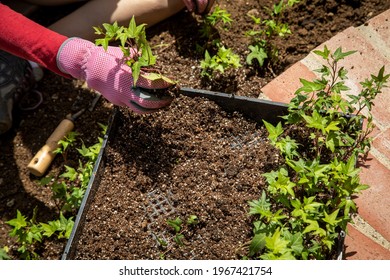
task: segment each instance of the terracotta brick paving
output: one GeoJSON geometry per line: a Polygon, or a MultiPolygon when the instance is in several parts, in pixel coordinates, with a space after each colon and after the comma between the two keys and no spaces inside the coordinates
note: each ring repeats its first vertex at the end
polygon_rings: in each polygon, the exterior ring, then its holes
{"type": "Polygon", "coordinates": [[[344,257],[349,260],[359,260],[363,259],[368,260],[390,260],[390,250],[386,249],[363,234],[358,230],[349,225],[348,230],[349,233],[345,241],[345,248],[346,252],[344,257]]]}
{"type": "MultiPolygon", "coordinates": [[[[376,99],[372,114],[377,127],[372,135],[374,139],[369,157],[361,169],[361,182],[370,185],[370,189],[364,191],[355,201],[358,206],[358,212],[362,219],[377,231],[386,242],[390,242],[390,87],[384,89],[381,95],[376,99]]],[[[321,50],[325,44],[331,51],[341,46],[343,51],[356,50],[357,52],[343,60],[340,64],[347,69],[349,79],[347,84],[351,89],[347,94],[359,94],[361,87],[360,82],[372,74],[377,74],[380,68],[384,65],[386,69],[386,73],[390,73],[390,9],[372,19],[358,28],[350,27],[316,48],[321,50]]],[[[288,103],[294,93],[300,86],[299,78],[310,80],[316,77],[314,70],[319,68],[323,63],[319,57],[312,53],[288,69],[273,81],[263,87],[262,94],[271,100],[288,103]]],[[[383,259],[390,260],[390,250],[369,237],[371,233],[349,226],[346,241],[346,259],[371,259],[378,260],[383,259]]]]}

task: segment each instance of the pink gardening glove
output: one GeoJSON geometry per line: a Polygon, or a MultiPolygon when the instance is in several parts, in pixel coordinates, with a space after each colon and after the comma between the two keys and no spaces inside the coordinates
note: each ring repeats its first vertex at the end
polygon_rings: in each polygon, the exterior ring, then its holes
{"type": "Polygon", "coordinates": [[[214,3],[214,0],[183,0],[183,1],[187,7],[188,10],[197,14],[207,14],[210,10],[214,3]]]}
{"type": "Polygon", "coordinates": [[[123,54],[120,48],[116,47],[108,47],[107,52],[101,47],[95,46],[92,42],[78,38],[70,38],[62,44],[57,56],[57,64],[59,69],[63,72],[70,75],[75,78],[86,81],[89,87],[101,93],[107,100],[116,105],[121,106],[126,106],[136,113],[142,114],[154,112],[161,108],[168,106],[172,101],[172,97],[157,98],[155,95],[144,92],[140,92],[139,88],[150,89],[162,89],[170,87],[172,85],[162,80],[152,81],[143,77],[140,75],[137,81],[137,88],[133,88],[133,80],[130,67],[123,63],[123,54]]]}

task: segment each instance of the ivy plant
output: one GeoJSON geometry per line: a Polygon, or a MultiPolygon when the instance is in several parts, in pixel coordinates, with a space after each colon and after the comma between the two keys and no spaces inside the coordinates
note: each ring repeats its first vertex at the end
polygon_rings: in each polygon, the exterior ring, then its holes
{"type": "Polygon", "coordinates": [[[215,73],[217,71],[223,74],[227,69],[232,68],[238,68],[242,66],[240,63],[240,57],[236,54],[230,49],[223,46],[221,46],[218,50],[217,54],[211,56],[207,50],[205,52],[205,58],[201,62],[201,66],[202,70],[201,72],[201,76],[211,78],[215,73]]]}
{"type": "Polygon", "coordinates": [[[204,17],[200,29],[201,38],[207,39],[204,46],[197,45],[198,50],[204,53],[204,58],[201,62],[201,76],[211,79],[217,72],[222,74],[229,69],[236,69],[241,67],[240,56],[234,53],[232,49],[224,46],[219,37],[219,32],[223,30],[229,30],[233,21],[230,14],[227,10],[223,9],[216,5],[212,12],[204,17]]]}
{"type": "Polygon", "coordinates": [[[300,2],[300,0],[281,0],[276,4],[274,4],[272,9],[268,9],[268,18],[263,19],[253,15],[249,15],[253,22],[253,26],[251,30],[246,31],[245,35],[250,39],[250,43],[248,47],[249,53],[246,58],[246,64],[252,65],[255,60],[259,66],[262,68],[266,60],[273,61],[277,61],[279,53],[279,50],[274,42],[277,37],[284,37],[292,33],[287,23],[283,21],[283,15],[287,9],[292,7],[296,4],[300,2]]]}
{"type": "Polygon", "coordinates": [[[0,248],[0,260],[8,260],[10,259],[9,254],[8,256],[9,248],[6,246],[2,247],[4,248],[0,248]]]}
{"type": "Polygon", "coordinates": [[[164,250],[164,252],[160,254],[160,259],[164,259],[169,251],[173,249],[174,244],[181,246],[185,246],[185,238],[186,240],[185,234],[187,233],[195,226],[199,223],[199,218],[195,215],[190,215],[184,222],[181,218],[177,217],[174,219],[169,219],[165,222],[174,234],[168,241],[160,239],[158,239],[159,244],[164,250]]]}
{"type": "Polygon", "coordinates": [[[358,211],[353,196],[370,187],[361,183],[356,165],[359,158],[367,154],[372,140],[370,134],[374,127],[371,112],[375,98],[387,83],[390,75],[385,73],[385,67],[380,68],[379,72],[361,83],[362,90],[356,95],[348,94],[349,89],[346,84],[348,70],[340,66],[340,61],[353,54],[354,51],[343,52],[340,47],[332,53],[326,46],[321,50],[313,51],[326,62],[318,71],[320,78],[310,81],[301,78],[302,86],[295,92],[295,96],[289,104],[288,113],[284,118],[284,122],[274,125],[264,121],[270,143],[279,150],[284,162],[278,169],[264,174],[267,184],[267,189],[263,191],[261,198],[249,202],[249,214],[256,216],[253,231],[254,235],[250,244],[248,254],[251,258],[270,259],[322,259],[333,258],[338,245],[337,239],[339,234],[346,231],[347,224],[351,221],[351,213],[358,211]]]}
{"type": "Polygon", "coordinates": [[[202,23],[199,30],[201,37],[206,40],[205,46],[198,45],[198,49],[203,52],[208,49],[221,45],[221,41],[219,37],[219,33],[222,29],[226,31],[229,30],[232,24],[233,20],[230,13],[226,10],[221,8],[217,4],[212,12],[207,15],[203,17],[202,23]]]}
{"type": "Polygon", "coordinates": [[[103,47],[106,51],[111,43],[117,43],[123,52],[124,62],[126,64],[131,68],[133,77],[133,83],[135,87],[140,75],[145,78],[152,80],[163,80],[173,85],[175,82],[160,73],[153,67],[157,63],[157,58],[153,53],[146,36],[146,24],[141,24],[137,25],[134,16],[133,16],[129,23],[128,27],[123,26],[119,26],[117,22],[112,23],[114,24],[103,23],[101,27],[93,27],[96,35],[104,36],[103,37],[95,40],[95,45],[103,47]]]}
{"type": "MultiPolygon", "coordinates": [[[[38,208],[34,208],[32,217],[28,218],[17,209],[15,218],[6,222],[12,228],[9,235],[16,238],[16,242],[15,246],[17,254],[20,259],[40,259],[39,248],[45,240],[50,238],[65,239],[69,239],[74,223],[74,216],[79,208],[91,176],[95,162],[97,158],[103,142],[103,138],[98,137],[98,142],[90,147],[86,147],[84,143],[77,149],[82,159],[79,160],[79,167],[76,169],[65,165],[65,171],[57,177],[50,175],[43,178],[38,182],[42,185],[50,187],[51,191],[59,209],[59,214],[58,219],[40,223],[37,219],[38,208]]],[[[59,148],[56,152],[60,154],[67,153],[68,149],[75,144],[77,134],[72,132],[66,137],[59,142],[59,148]]],[[[10,258],[8,254],[11,249],[4,247],[0,252],[0,259],[10,258]]],[[[106,134],[107,126],[99,124],[103,134],[106,134]]]]}

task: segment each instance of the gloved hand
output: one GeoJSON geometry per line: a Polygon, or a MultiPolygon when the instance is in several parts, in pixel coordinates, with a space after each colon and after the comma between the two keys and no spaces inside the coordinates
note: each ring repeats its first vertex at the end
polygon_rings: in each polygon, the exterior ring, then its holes
{"type": "Polygon", "coordinates": [[[79,38],[70,38],[61,45],[57,55],[57,64],[59,69],[63,72],[70,75],[75,78],[86,81],[89,87],[101,93],[107,100],[116,105],[121,106],[126,106],[136,113],[142,114],[155,112],[159,109],[167,106],[172,102],[172,98],[167,96],[162,98],[157,98],[155,95],[139,91],[140,88],[149,89],[163,89],[172,86],[167,82],[160,80],[152,81],[141,76],[140,74],[137,84],[138,88],[134,89],[132,75],[130,67],[123,63],[123,54],[120,48],[116,47],[108,47],[107,52],[101,47],[95,46],[92,42],[79,38]]]}
{"type": "Polygon", "coordinates": [[[214,3],[214,0],[183,0],[183,1],[187,7],[188,10],[197,14],[207,14],[210,10],[214,3]]]}

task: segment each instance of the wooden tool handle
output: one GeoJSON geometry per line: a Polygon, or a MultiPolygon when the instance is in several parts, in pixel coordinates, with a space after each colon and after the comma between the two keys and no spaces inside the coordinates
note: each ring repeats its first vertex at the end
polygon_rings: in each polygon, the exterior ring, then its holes
{"type": "Polygon", "coordinates": [[[46,144],[38,151],[34,157],[30,162],[27,167],[30,172],[31,173],[36,176],[43,176],[47,169],[50,165],[55,157],[55,154],[52,152],[59,147],[58,142],[66,136],[69,132],[73,130],[74,126],[74,122],[68,119],[61,120],[61,122],[49,137],[46,142],[46,144]]]}

